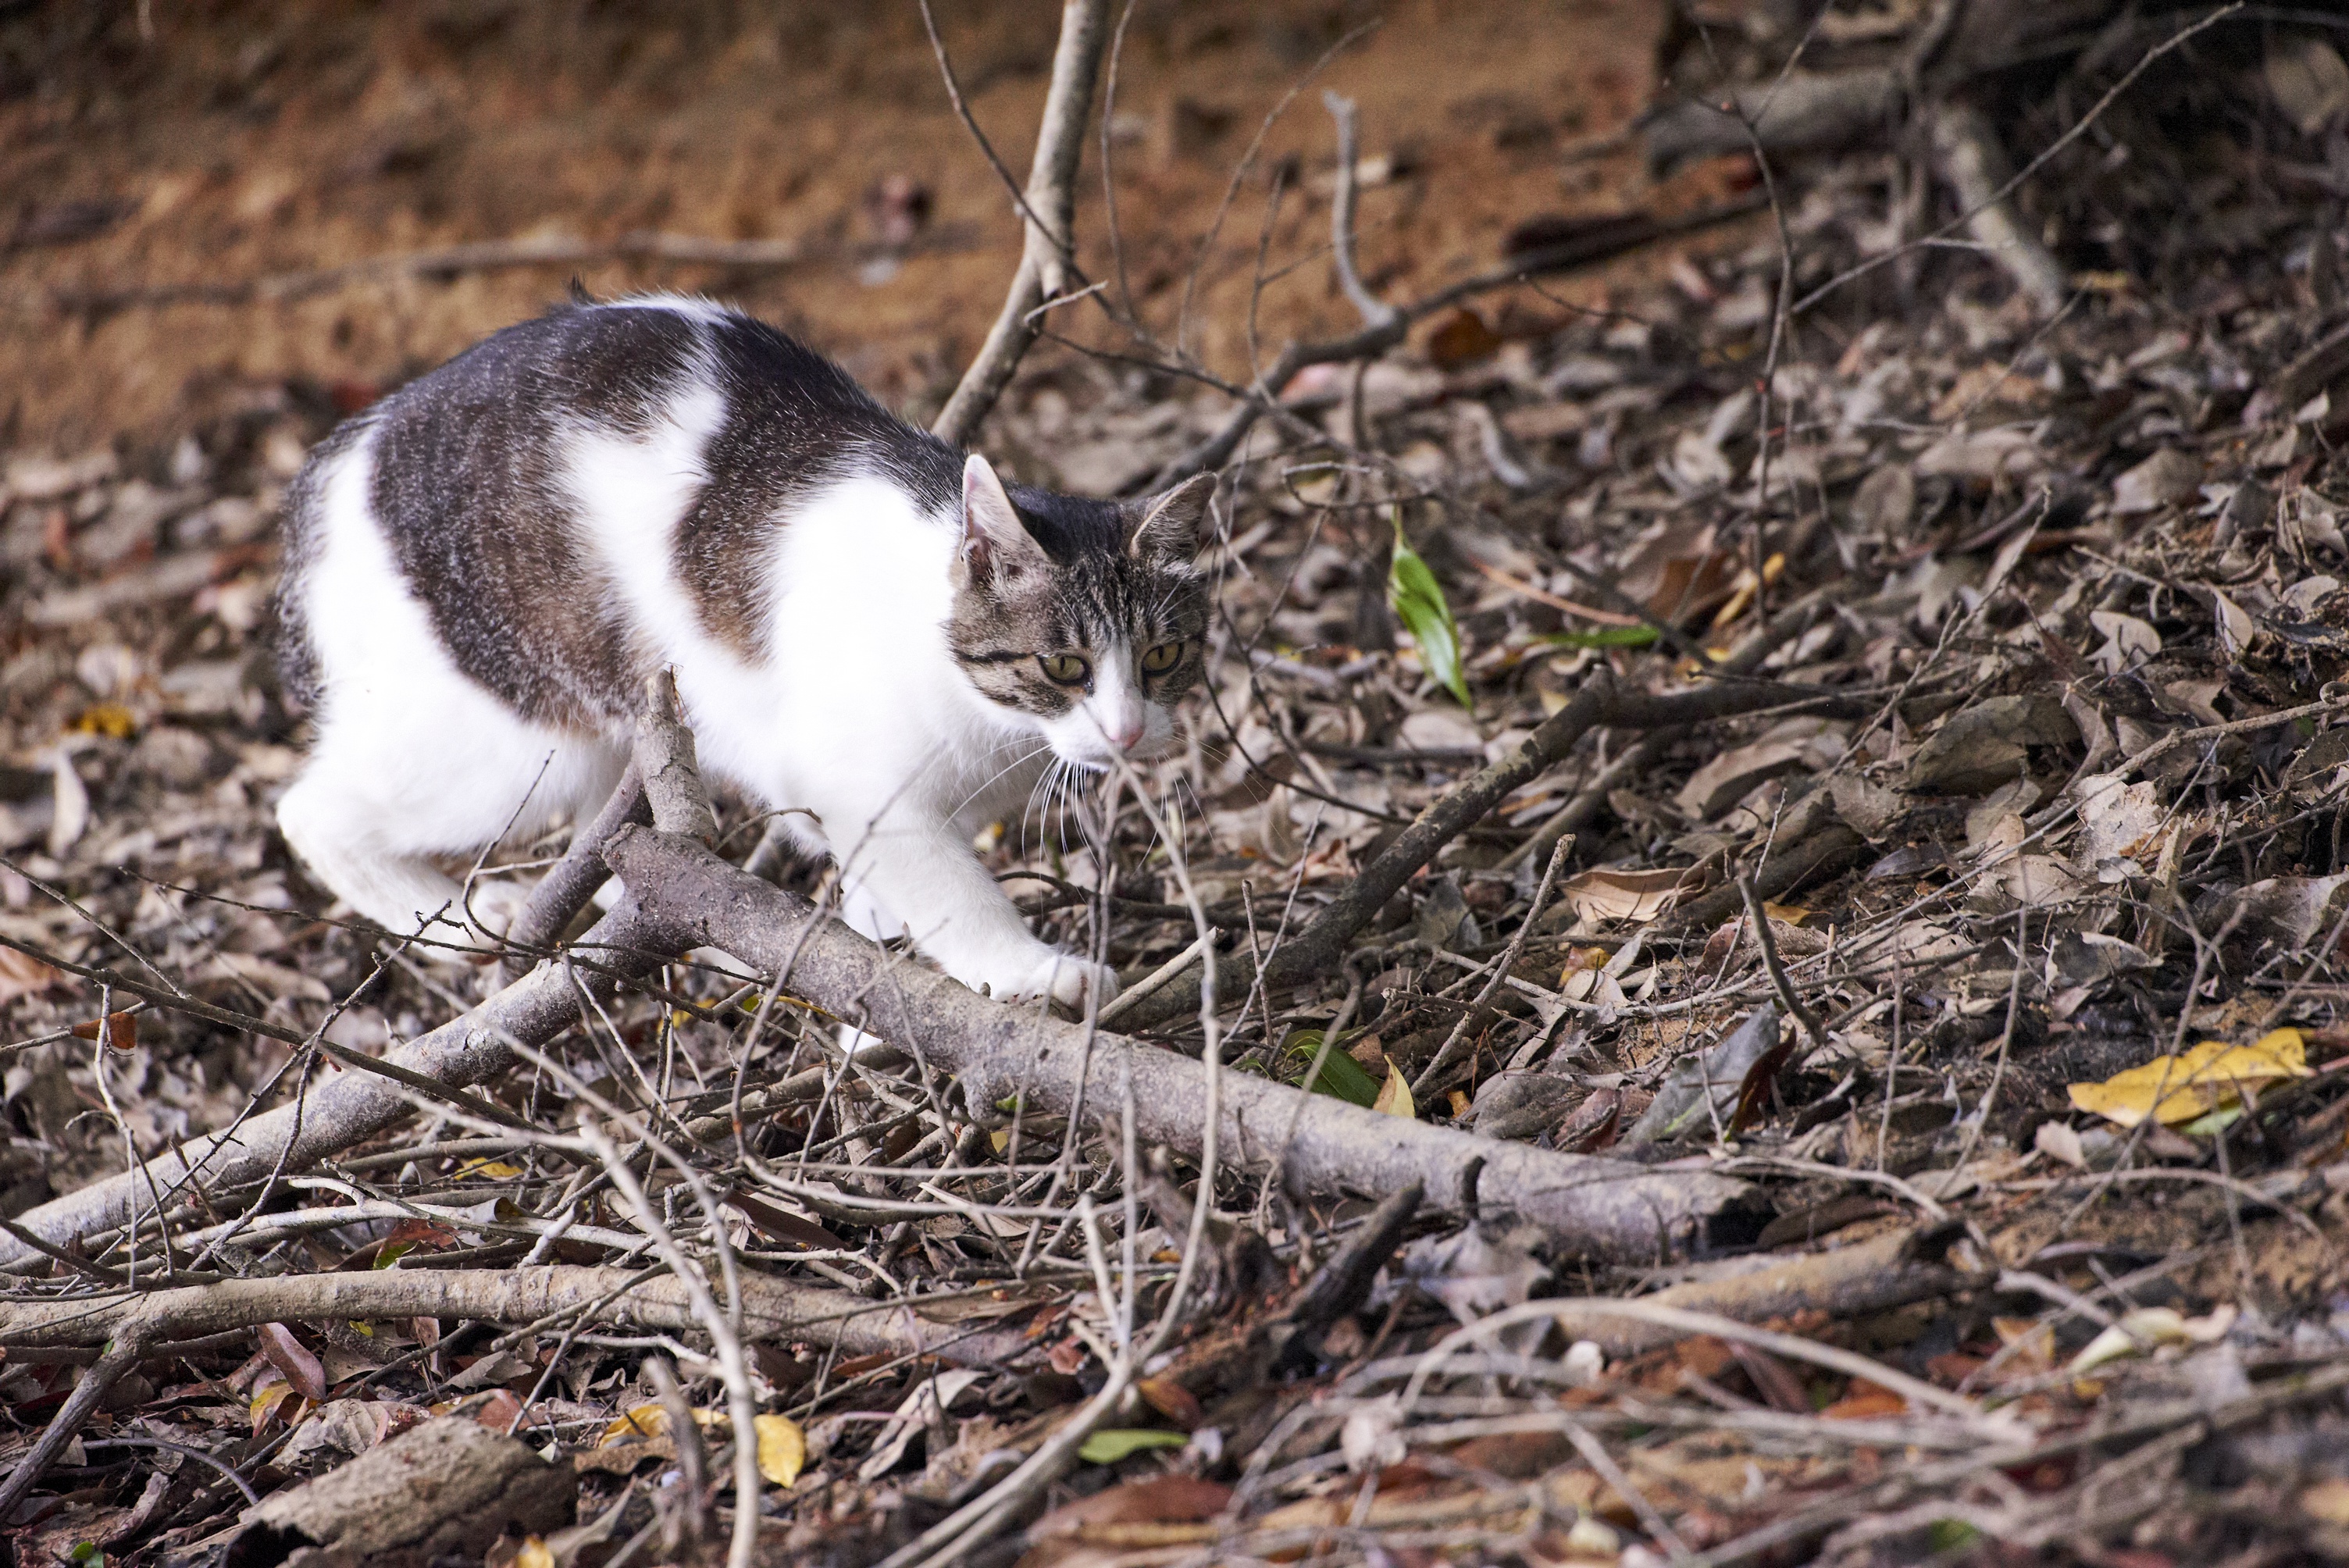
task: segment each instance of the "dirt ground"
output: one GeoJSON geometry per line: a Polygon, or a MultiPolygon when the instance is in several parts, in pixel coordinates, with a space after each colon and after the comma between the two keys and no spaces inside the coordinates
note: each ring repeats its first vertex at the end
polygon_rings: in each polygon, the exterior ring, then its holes
{"type": "MultiPolygon", "coordinates": [[[[948,102],[916,6],[776,3],[640,5],[442,0],[382,5],[215,4],[36,5],[0,21],[0,446],[65,450],[188,429],[290,381],[350,407],[556,298],[573,271],[598,295],[659,288],[707,291],[790,326],[904,407],[934,404],[987,328],[1018,253],[1008,197],[948,102]],[[763,270],[616,262],[356,281],[298,296],[222,304],[153,293],[237,284],[474,241],[555,236],[605,242],[639,230],[726,240],[796,240],[809,259],[763,270]]],[[[1268,357],[1287,336],[1349,319],[1325,266],[1282,268],[1325,232],[1334,152],[1322,88],[1358,98],[1363,125],[1362,263],[1371,284],[1402,297],[1499,258],[1507,232],[1532,218],[1686,206],[1732,176],[1716,166],[1649,191],[1629,150],[1579,157],[1648,101],[1665,7],[1655,0],[1501,0],[1477,5],[1139,0],[1127,15],[1107,122],[1126,273],[1143,318],[1226,375],[1245,368],[1256,255],[1278,175],[1273,273],[1254,324],[1268,357]]],[[[940,4],[943,38],[978,124],[1021,176],[1046,87],[1057,6],[940,4]]],[[[1092,276],[1114,273],[1096,136],[1088,150],[1077,221],[1092,276]]],[[[1115,342],[1101,314],[1081,304],[1060,319],[1078,337],[1115,342]]],[[[1595,297],[1609,281],[1600,273],[1561,297],[1595,297]]]]}

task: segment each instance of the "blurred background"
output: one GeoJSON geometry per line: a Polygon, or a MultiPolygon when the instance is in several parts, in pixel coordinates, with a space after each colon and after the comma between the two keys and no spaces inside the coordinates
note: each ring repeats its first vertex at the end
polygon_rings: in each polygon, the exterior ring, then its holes
{"type": "MultiPolygon", "coordinates": [[[[951,106],[916,5],[713,0],[656,5],[502,0],[59,2],[8,7],[0,37],[0,447],[74,449],[121,434],[159,438],[285,392],[348,408],[558,297],[574,272],[599,296],[659,287],[710,293],[786,325],[841,359],[890,401],[919,415],[940,401],[999,306],[1019,242],[1007,194],[951,106]],[[728,267],[610,256],[539,265],[412,270],[445,246],[487,241],[621,243],[630,235],[781,242],[794,257],[728,267]]],[[[1363,125],[1362,262],[1371,285],[1402,299],[1499,257],[1512,230],[1538,216],[1691,205],[1737,174],[1702,166],[1651,191],[1619,132],[1652,95],[1665,0],[1143,0],[1130,9],[1105,125],[1129,277],[1142,316],[1170,338],[1189,289],[1188,344],[1226,374],[1244,365],[1256,256],[1274,178],[1288,190],[1271,242],[1277,269],[1325,236],[1334,151],[1320,88],[1357,98],[1363,125]]],[[[939,0],[938,26],[975,119],[1024,179],[1059,23],[1058,5],[939,0]]],[[[1325,265],[1276,274],[1254,322],[1268,355],[1291,335],[1352,320],[1325,265]]],[[[1099,134],[1090,136],[1077,220],[1088,273],[1102,277],[1110,245],[1099,134]]],[[[1107,342],[1097,311],[1059,314],[1061,328],[1107,342]]]]}

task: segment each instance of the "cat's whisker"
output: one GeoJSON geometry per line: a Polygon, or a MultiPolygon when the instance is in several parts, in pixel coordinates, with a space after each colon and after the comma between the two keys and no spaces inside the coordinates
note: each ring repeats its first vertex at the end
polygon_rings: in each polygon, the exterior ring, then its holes
{"type": "Polygon", "coordinates": [[[1030,817],[1039,819],[1040,835],[1040,817],[1044,807],[1041,802],[1049,799],[1049,788],[1061,764],[1057,757],[1039,776],[1033,784],[1018,819],[1022,850],[1030,848],[1028,835],[1030,817]]]}

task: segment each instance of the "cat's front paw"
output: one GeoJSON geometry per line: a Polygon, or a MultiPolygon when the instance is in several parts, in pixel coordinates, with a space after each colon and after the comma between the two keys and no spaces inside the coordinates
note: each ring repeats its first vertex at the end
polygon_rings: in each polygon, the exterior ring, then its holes
{"type": "Polygon", "coordinates": [[[964,978],[968,985],[1000,1001],[1031,1001],[1047,997],[1058,1005],[1081,1012],[1089,990],[1099,1006],[1106,1006],[1119,989],[1115,971],[1108,966],[1047,949],[1038,955],[1024,957],[964,978]]]}

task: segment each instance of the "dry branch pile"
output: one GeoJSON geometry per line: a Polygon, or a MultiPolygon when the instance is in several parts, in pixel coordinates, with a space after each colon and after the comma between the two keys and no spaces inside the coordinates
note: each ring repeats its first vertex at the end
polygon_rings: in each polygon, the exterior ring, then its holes
{"type": "MultiPolygon", "coordinates": [[[[826,921],[826,872],[783,862],[737,802],[696,800],[688,739],[653,701],[630,795],[579,836],[512,850],[483,876],[549,877],[515,950],[455,956],[332,921],[266,824],[298,737],[262,653],[276,491],[332,413],[291,395],[162,452],[13,459],[0,497],[8,763],[0,779],[0,982],[8,1143],[0,1156],[0,1519],[22,1562],[685,1562],[932,1563],[2283,1563],[2349,1556],[2349,1332],[2333,1315],[2349,1225],[2349,66],[2323,16],[1943,2],[1691,26],[1651,156],[1748,158],[1766,214],[1599,310],[1567,304],[1537,274],[1667,228],[1526,226],[1528,253],[1426,301],[1382,300],[1353,257],[1354,118],[1341,99],[1327,250],[1255,263],[1331,268],[1362,327],[1220,380],[1133,320],[1139,351],[974,368],[982,442],[1104,491],[1219,469],[1214,676],[1178,758],[1043,801],[988,850],[1048,934],[1115,963],[1127,992],[1091,1020],[1001,1007],[826,921]]],[[[1048,233],[1060,148],[1037,159],[1030,249],[999,336],[1011,362],[1041,321],[1128,307],[1048,233]]],[[[1102,54],[1100,6],[1071,5],[1068,67],[1102,54]]],[[[1248,201],[1301,201],[1280,170],[1248,201]]]]}

